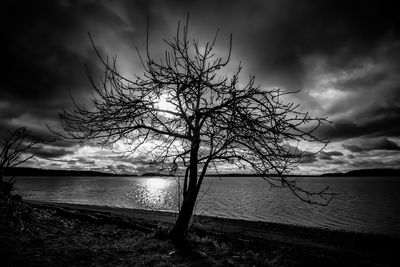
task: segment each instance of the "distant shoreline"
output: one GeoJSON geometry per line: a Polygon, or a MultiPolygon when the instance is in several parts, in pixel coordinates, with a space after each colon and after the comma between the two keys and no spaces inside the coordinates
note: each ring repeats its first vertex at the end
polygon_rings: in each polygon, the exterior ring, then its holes
{"type": "MultiPolygon", "coordinates": [[[[121,174],[107,173],[98,171],[94,171],[60,170],[55,170],[21,167],[16,168],[5,168],[4,173],[5,176],[75,176],[98,177],[120,177],[124,176],[139,177],[164,176],[169,177],[166,175],[155,173],[145,173],[140,175],[136,174],[121,174]]],[[[353,170],[348,172],[342,173],[327,173],[319,175],[300,175],[296,174],[286,175],[286,177],[362,177],[381,176],[400,177],[400,169],[367,169],[353,170]]],[[[211,174],[205,175],[208,177],[256,177],[261,176],[256,174],[246,173],[225,173],[221,174],[211,174]]],[[[271,177],[275,177],[278,175],[271,175],[271,177]]]]}
{"type": "Polygon", "coordinates": [[[112,176],[110,177],[131,176],[139,176],[133,174],[125,175],[127,174],[122,175],[120,174],[106,173],[98,171],[93,171],[87,170],[89,171],[66,170],[56,170],[42,169],[34,168],[18,167],[16,168],[5,168],[4,173],[5,176],[61,176],[80,176],[99,177],[112,176]]]}

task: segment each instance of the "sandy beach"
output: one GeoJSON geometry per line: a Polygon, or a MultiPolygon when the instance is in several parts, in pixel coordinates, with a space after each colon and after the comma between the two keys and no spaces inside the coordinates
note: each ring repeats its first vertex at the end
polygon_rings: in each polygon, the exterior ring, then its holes
{"type": "Polygon", "coordinates": [[[400,240],[396,237],[365,233],[356,233],[272,223],[229,219],[205,216],[194,216],[187,249],[176,249],[166,238],[167,230],[175,220],[176,213],[88,205],[27,201],[23,204],[30,213],[22,217],[18,230],[2,222],[0,240],[2,245],[0,251],[0,266],[84,266],[92,265],[99,266],[231,266],[302,266],[306,265],[343,266],[395,266],[400,262],[397,258],[395,246],[400,240]]]}

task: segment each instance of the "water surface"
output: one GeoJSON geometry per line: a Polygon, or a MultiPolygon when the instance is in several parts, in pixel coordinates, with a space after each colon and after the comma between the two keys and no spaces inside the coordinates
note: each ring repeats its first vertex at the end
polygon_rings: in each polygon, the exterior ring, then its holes
{"type": "MultiPolygon", "coordinates": [[[[200,214],[232,218],[274,222],[352,231],[382,233],[400,236],[400,179],[396,177],[307,177],[302,179],[302,184],[309,189],[316,189],[329,185],[331,190],[340,194],[326,207],[312,205],[302,202],[286,190],[270,189],[269,185],[259,177],[227,177],[221,178],[207,177],[204,181],[195,213],[200,214]]],[[[176,178],[147,177],[143,178],[131,177],[25,177],[16,179],[17,192],[27,199],[57,202],[103,205],[143,209],[177,211],[180,201],[178,192],[179,186],[176,178]]]]}

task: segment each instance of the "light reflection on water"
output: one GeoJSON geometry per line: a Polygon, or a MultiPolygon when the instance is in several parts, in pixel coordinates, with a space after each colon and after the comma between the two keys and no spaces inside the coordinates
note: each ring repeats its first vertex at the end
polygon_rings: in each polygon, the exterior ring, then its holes
{"type": "Polygon", "coordinates": [[[172,187],[174,187],[174,181],[170,179],[158,178],[152,178],[150,179],[144,179],[141,183],[137,184],[131,184],[131,189],[127,194],[128,199],[139,200],[143,207],[148,209],[163,210],[163,207],[167,206],[170,204],[167,202],[171,201],[171,195],[172,187]]]}
{"type": "MultiPolygon", "coordinates": [[[[366,177],[362,178],[352,177],[312,177],[303,179],[304,186],[316,189],[328,185],[335,192],[340,194],[326,207],[305,204],[294,197],[290,192],[281,190],[271,190],[266,182],[256,177],[226,177],[222,179],[207,177],[199,194],[201,201],[197,204],[195,213],[207,215],[241,219],[268,221],[281,223],[296,224],[354,231],[365,231],[400,235],[400,179],[396,177],[366,177]]],[[[178,195],[178,186],[176,178],[142,177],[49,177],[34,178],[25,177],[18,179],[16,184],[17,192],[27,199],[114,206],[141,209],[177,211],[179,206],[178,195]]]]}

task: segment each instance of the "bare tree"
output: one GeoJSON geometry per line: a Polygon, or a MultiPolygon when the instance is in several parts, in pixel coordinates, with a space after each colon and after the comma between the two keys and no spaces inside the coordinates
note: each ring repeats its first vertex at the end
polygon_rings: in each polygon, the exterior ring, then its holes
{"type": "Polygon", "coordinates": [[[102,57],[91,39],[93,46],[105,68],[104,75],[97,82],[89,68],[85,69],[95,91],[91,99],[93,106],[89,109],[74,102],[75,107],[60,114],[66,137],[82,140],[96,140],[103,145],[109,145],[119,141],[125,142],[128,155],[135,152],[145,144],[153,144],[148,154],[152,156],[151,162],[162,170],[176,175],[180,174],[184,177],[182,189],[183,199],[177,220],[171,233],[175,241],[184,240],[200,188],[208,169],[223,164],[232,164],[241,169],[249,169],[259,175],[273,187],[286,188],[294,193],[300,199],[309,203],[327,204],[332,196],[325,188],[316,192],[308,191],[297,185],[296,180],[286,176],[296,167],[304,153],[292,145],[301,142],[316,142],[326,146],[326,140],[320,139],[314,135],[315,130],[326,120],[298,110],[298,105],[283,100],[288,93],[279,89],[263,89],[255,85],[255,77],[251,76],[245,85],[239,81],[240,65],[230,77],[224,72],[231,56],[232,40],[231,36],[226,58],[216,56],[214,51],[217,34],[213,40],[201,45],[198,40],[188,41],[188,22],[182,28],[178,22],[176,36],[170,40],[164,40],[167,48],[162,59],[155,60],[151,57],[148,47],[148,33],[146,56],[142,58],[138,51],[145,73],[129,79],[121,75],[117,68],[115,56],[112,60],[102,57]],[[160,102],[168,103],[163,106],[160,102]]]}
{"type": "Polygon", "coordinates": [[[27,161],[36,155],[31,152],[32,148],[40,141],[38,139],[32,136],[30,131],[23,127],[16,129],[3,139],[0,142],[0,190],[1,194],[8,195],[12,189],[13,184],[15,180],[13,175],[8,181],[4,181],[4,172],[5,168],[11,168],[16,167],[27,161]]]}

